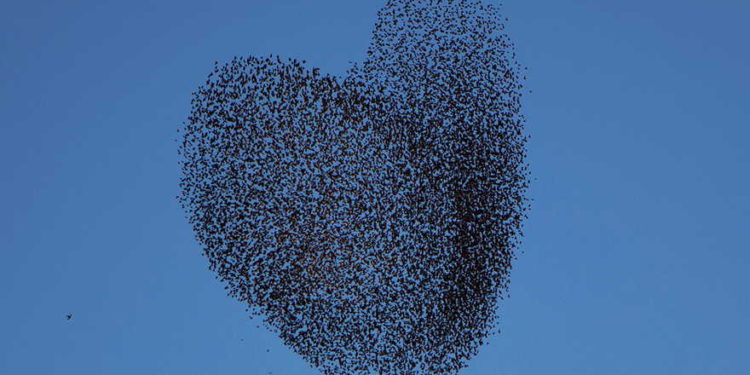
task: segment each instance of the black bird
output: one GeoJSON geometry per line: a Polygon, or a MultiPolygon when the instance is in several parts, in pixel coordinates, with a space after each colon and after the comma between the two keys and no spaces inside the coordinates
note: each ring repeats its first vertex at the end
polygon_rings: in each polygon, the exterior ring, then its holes
{"type": "Polygon", "coordinates": [[[73,316],[72,314],[67,314],[66,316],[67,320],[71,320],[73,316]]]}
{"type": "Polygon", "coordinates": [[[525,79],[498,9],[485,0],[388,0],[378,17],[365,61],[352,67],[344,78],[325,75],[300,60],[250,56],[216,64],[207,81],[196,90],[180,143],[182,176],[180,200],[211,267],[232,297],[241,301],[253,315],[266,316],[264,323],[279,333],[283,341],[326,375],[360,373],[453,375],[462,369],[498,324],[497,307],[506,295],[527,206],[528,172],[526,154],[525,120],[521,106],[525,79]]]}

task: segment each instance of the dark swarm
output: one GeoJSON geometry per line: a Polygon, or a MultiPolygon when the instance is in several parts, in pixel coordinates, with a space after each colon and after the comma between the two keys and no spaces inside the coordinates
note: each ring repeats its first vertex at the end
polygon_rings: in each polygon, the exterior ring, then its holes
{"type": "Polygon", "coordinates": [[[379,13],[366,61],[352,68],[345,79],[324,75],[296,60],[249,57],[218,65],[194,95],[193,110],[185,126],[180,150],[183,175],[181,200],[213,269],[226,285],[230,295],[248,304],[251,313],[263,315],[285,343],[325,374],[453,374],[462,368],[497,324],[497,301],[505,296],[527,206],[524,118],[520,111],[523,79],[513,48],[495,7],[471,0],[390,0],[379,13]]]}

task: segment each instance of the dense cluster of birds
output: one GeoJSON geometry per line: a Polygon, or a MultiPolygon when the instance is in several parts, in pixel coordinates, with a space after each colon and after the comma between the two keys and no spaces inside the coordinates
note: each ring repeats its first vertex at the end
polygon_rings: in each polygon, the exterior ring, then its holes
{"type": "Polygon", "coordinates": [[[194,94],[191,114],[181,131],[182,203],[209,260],[231,296],[247,303],[250,313],[261,315],[289,346],[324,374],[453,374],[463,368],[498,323],[497,302],[505,297],[528,203],[525,195],[528,185],[524,125],[521,103],[524,77],[496,7],[477,0],[388,0],[379,14],[365,62],[353,66],[346,77],[337,78],[306,67],[304,61],[274,57],[235,58],[226,64],[219,64],[194,94]]]}

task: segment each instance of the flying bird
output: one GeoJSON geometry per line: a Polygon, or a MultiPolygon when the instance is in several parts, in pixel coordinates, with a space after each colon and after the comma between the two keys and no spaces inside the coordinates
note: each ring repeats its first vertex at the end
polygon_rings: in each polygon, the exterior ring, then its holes
{"type": "Polygon", "coordinates": [[[463,368],[498,324],[498,305],[506,295],[528,205],[525,118],[521,107],[524,77],[499,11],[486,0],[387,0],[377,19],[365,60],[340,77],[324,74],[302,61],[271,56],[235,57],[223,64],[217,63],[208,78],[193,94],[192,109],[182,129],[179,152],[182,173],[180,200],[210,266],[232,297],[243,302],[251,314],[261,315],[287,345],[326,375],[362,373],[427,375],[454,374],[463,368]]]}

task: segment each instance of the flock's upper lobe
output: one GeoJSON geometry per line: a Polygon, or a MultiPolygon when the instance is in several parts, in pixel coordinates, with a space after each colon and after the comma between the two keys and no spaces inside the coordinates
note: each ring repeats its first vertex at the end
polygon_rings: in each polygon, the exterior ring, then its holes
{"type": "Polygon", "coordinates": [[[527,206],[524,120],[520,105],[523,77],[496,8],[478,0],[389,0],[379,13],[367,59],[341,78],[324,75],[298,61],[256,57],[238,58],[217,67],[194,95],[192,112],[182,131],[181,164],[183,173],[181,200],[212,268],[225,283],[230,295],[247,303],[252,313],[262,314],[288,345],[325,374],[450,374],[462,369],[497,323],[497,301],[506,294],[513,260],[527,206]]]}

